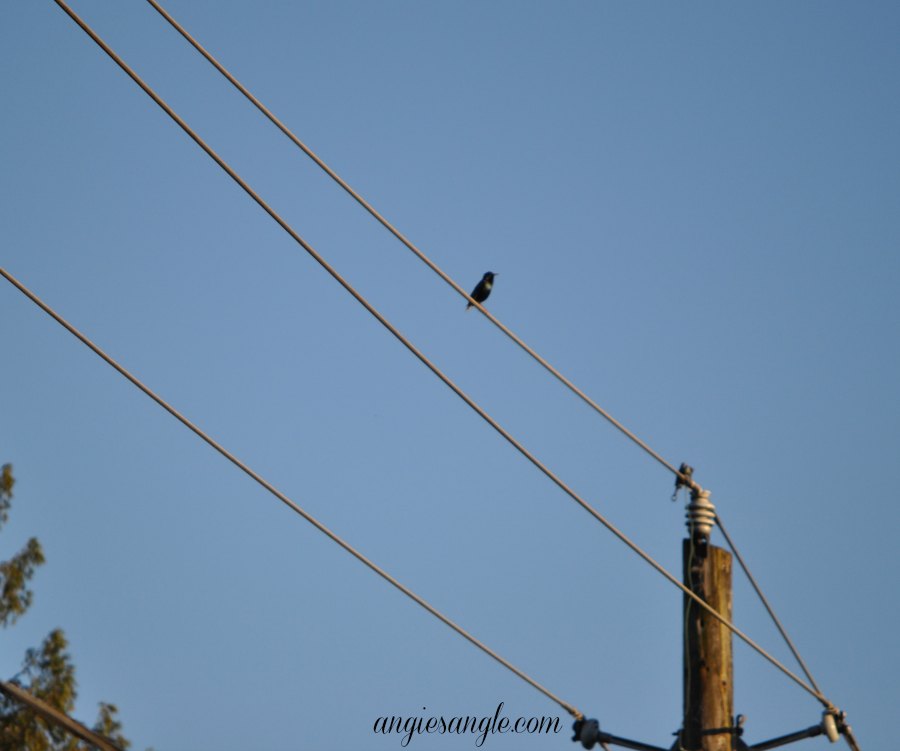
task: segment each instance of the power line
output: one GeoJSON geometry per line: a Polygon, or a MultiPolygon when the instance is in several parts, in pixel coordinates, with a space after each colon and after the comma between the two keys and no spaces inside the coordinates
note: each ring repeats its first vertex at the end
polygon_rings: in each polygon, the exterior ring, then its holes
{"type": "Polygon", "coordinates": [[[0,681],[0,691],[9,698],[27,707],[36,714],[50,724],[62,727],[70,733],[80,739],[88,742],[101,751],[124,751],[121,747],[99,733],[91,730],[81,723],[12,682],[0,681]]]}
{"type": "Polygon", "coordinates": [[[556,378],[616,428],[661,464],[681,479],[688,480],[680,471],[604,409],[488,310],[473,300],[465,290],[404,235],[303,142],[255,96],[244,86],[210,53],[155,0],[146,1],[238,90],[290,140],[383,226],[458,293],[475,306],[500,330],[556,378]]]}
{"type": "MultiPolygon", "coordinates": [[[[273,124],[384,227],[456,291],[472,303],[466,291],[405,236],[302,141],[265,105],[242,84],[169,13],[155,0],[146,1],[273,124]]],[[[490,321],[575,394],[656,460],[693,488],[698,488],[691,478],[683,474],[635,434],[614,418],[489,311],[480,305],[480,309],[490,321]]],[[[820,690],[804,661],[721,523],[721,517],[717,516],[723,535],[756,593],[762,602],[784,640],[811,684],[816,690],[820,690]]]]}
{"type": "Polygon", "coordinates": [[[781,635],[812,686],[818,691],[820,690],[816,682],[773,609],[746,564],[742,556],[736,547],[722,522],[721,518],[717,512],[716,517],[717,523],[730,549],[736,558],[739,564],[781,635]]]}
{"type": "MultiPolygon", "coordinates": [[[[402,233],[326,163],[264,104],[242,84],[169,13],[155,0],[146,1],[277,128],[385,228],[458,293],[474,305],[502,332],[562,383],[633,442],[679,478],[684,485],[696,490],[701,488],[690,476],[683,473],[604,409],[488,310],[478,303],[473,301],[466,291],[402,233]]],[[[819,689],[791,640],[723,528],[723,534],[756,592],[792,653],[814,688],[819,689]]]]}
{"type": "Polygon", "coordinates": [[[262,208],[374,317],[414,355],[528,460],[585,510],[652,567],[796,683],[828,708],[833,706],[822,694],[814,689],[693,592],[597,511],[529,451],[435,365],[357,291],[254,190],[148,85],[108,46],[102,38],[61,0],[53,1],[149,96],[168,115],[262,208]]]}
{"type": "Polygon", "coordinates": [[[473,636],[369,559],[285,495],[158,395],[93,342],[4,269],[0,266],[0,274],[48,315],[140,390],[224,457],[321,532],[423,608],[516,675],[556,703],[577,720],[584,716],[577,708],[561,699],[473,636]]]}

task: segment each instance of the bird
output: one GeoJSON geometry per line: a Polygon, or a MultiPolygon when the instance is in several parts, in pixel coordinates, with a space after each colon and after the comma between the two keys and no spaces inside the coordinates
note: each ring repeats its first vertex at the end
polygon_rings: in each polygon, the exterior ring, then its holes
{"type": "MultiPolygon", "coordinates": [[[[477,302],[482,304],[489,296],[492,289],[494,278],[497,274],[493,272],[487,271],[469,296],[477,302]]],[[[467,311],[474,304],[470,301],[467,305],[467,311]]]]}

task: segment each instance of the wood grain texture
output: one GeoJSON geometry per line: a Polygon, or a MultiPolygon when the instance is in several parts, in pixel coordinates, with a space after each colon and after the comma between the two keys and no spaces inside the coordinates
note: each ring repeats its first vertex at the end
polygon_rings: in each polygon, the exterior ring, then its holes
{"type": "MultiPolygon", "coordinates": [[[[684,601],[684,730],[682,746],[689,751],[731,751],[733,740],[731,730],[733,723],[733,670],[731,633],[725,626],[685,596],[684,601]]],[[[729,552],[711,545],[683,540],[684,583],[719,613],[731,621],[732,615],[732,557],[729,552]]]]}

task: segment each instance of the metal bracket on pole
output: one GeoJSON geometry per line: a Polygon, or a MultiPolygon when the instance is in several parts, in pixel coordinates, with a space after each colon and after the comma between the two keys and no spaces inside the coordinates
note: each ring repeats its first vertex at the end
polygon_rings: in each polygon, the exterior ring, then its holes
{"type": "Polygon", "coordinates": [[[805,739],[825,735],[833,744],[843,734],[851,748],[857,751],[858,747],[852,735],[852,731],[846,723],[844,713],[836,710],[827,710],[823,712],[822,721],[818,724],[802,730],[765,741],[748,745],[738,738],[738,751],[767,751],[805,739]]]}
{"type": "Polygon", "coordinates": [[[613,735],[600,729],[599,722],[595,719],[583,719],[574,721],[573,728],[574,733],[572,740],[580,743],[586,750],[598,745],[606,751],[610,751],[607,744],[617,745],[637,751],[667,751],[666,749],[641,742],[613,735]]]}

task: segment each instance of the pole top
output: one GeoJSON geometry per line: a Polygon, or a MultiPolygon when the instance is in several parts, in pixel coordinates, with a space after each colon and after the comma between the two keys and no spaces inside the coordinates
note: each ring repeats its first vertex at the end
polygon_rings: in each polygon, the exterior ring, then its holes
{"type": "Polygon", "coordinates": [[[703,489],[692,489],[690,502],[686,508],[686,525],[692,538],[696,541],[708,542],[716,518],[715,507],[709,500],[710,491],[703,489]]]}

